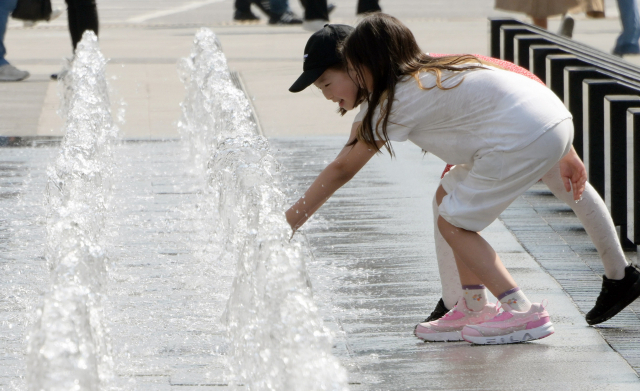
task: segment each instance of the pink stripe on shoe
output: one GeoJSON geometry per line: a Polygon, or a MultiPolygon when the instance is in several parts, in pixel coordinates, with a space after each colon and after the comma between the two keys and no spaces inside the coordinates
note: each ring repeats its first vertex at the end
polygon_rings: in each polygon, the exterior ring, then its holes
{"type": "Polygon", "coordinates": [[[548,316],[544,317],[543,317],[536,321],[528,322],[526,328],[527,330],[536,328],[541,326],[549,322],[550,320],[548,316]]]}
{"type": "Polygon", "coordinates": [[[499,314],[495,317],[487,322],[487,323],[492,322],[498,322],[505,321],[512,318],[513,316],[514,315],[507,311],[503,311],[503,312],[499,314]]]}
{"type": "Polygon", "coordinates": [[[452,321],[460,319],[466,316],[465,315],[465,314],[459,311],[455,310],[455,311],[448,312],[442,319],[452,321]]]}

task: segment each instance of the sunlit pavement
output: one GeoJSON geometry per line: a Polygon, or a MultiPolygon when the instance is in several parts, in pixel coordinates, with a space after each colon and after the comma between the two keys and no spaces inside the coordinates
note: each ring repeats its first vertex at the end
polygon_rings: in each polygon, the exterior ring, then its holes
{"type": "MultiPolygon", "coordinates": [[[[398,160],[391,161],[387,155],[375,158],[354,180],[332,198],[296,240],[307,241],[312,255],[308,264],[317,303],[335,336],[335,353],[350,372],[352,390],[469,389],[640,389],[636,372],[640,367],[640,303],[597,328],[587,327],[582,314],[592,307],[600,288],[602,269],[597,254],[573,214],[538,185],[518,200],[485,233],[527,294],[535,301],[547,299],[557,333],[546,339],[522,345],[479,347],[465,343],[425,344],[412,336],[413,326],[431,311],[440,297],[432,235],[431,202],[444,163],[409,145],[396,145],[398,160]]],[[[309,34],[298,27],[273,27],[262,21],[257,24],[232,24],[232,1],[145,1],[100,0],[101,50],[111,60],[106,70],[114,88],[111,95],[114,111],[125,108],[124,139],[176,139],[176,123],[184,93],[176,71],[176,60],[190,53],[193,35],[199,26],[208,26],[218,34],[232,69],[240,72],[263,128],[289,177],[289,196],[296,198],[345,142],[352,114],[339,118],[333,105],[312,89],[293,95],[286,90],[300,72],[302,51],[309,34]]],[[[216,317],[205,318],[189,326],[189,307],[180,307],[186,297],[197,297],[197,291],[180,282],[188,281],[194,266],[180,267],[191,255],[180,244],[179,211],[176,207],[189,199],[189,181],[180,171],[174,172],[177,156],[166,150],[179,149],[177,143],[130,144],[124,156],[144,156],[134,162],[140,193],[131,199],[134,212],[121,222],[131,250],[142,255],[121,267],[141,268],[141,279],[161,277],[175,283],[135,301],[119,316],[156,316],[160,321],[145,323],[147,335],[136,343],[148,343],[156,332],[162,336],[148,345],[154,348],[130,359],[136,364],[125,370],[116,363],[120,376],[134,378],[140,389],[224,389],[221,367],[196,345],[214,346],[220,336],[216,317]],[[138,238],[125,227],[136,219],[149,222],[138,238]],[[154,200],[154,208],[144,208],[144,202],[154,200]],[[197,334],[196,342],[185,342],[197,334]],[[155,259],[146,264],[145,256],[155,259]]],[[[49,74],[60,70],[63,57],[70,55],[70,42],[63,18],[28,30],[12,21],[6,39],[9,61],[33,74],[26,82],[0,84],[0,134],[27,137],[60,135],[62,123],[55,112],[58,104],[56,83],[49,80],[49,74]]],[[[2,260],[8,288],[17,280],[33,285],[47,280],[37,257],[43,238],[41,214],[46,166],[56,152],[54,148],[0,150],[8,175],[1,183],[0,207],[5,225],[2,260]],[[18,231],[22,238],[9,228],[14,224],[34,225],[18,231]],[[14,262],[26,257],[37,263],[14,262]]],[[[382,1],[383,8],[408,23],[426,51],[487,53],[487,15],[507,15],[492,10],[493,0],[434,1],[427,7],[421,0],[382,1]]],[[[2,389],[11,389],[23,370],[20,308],[5,289],[3,293],[0,348],[2,389]]],[[[587,20],[578,14],[574,38],[608,52],[620,28],[614,3],[609,1],[606,20],[587,20]]],[[[339,1],[332,22],[355,23],[355,1],[339,1]]],[[[140,330],[121,328],[112,332],[116,348],[134,337],[140,330]]],[[[557,28],[559,18],[550,20],[550,30],[557,28]]],[[[124,299],[113,297],[114,308],[124,299]]],[[[130,282],[133,293],[138,282],[130,282]]]]}

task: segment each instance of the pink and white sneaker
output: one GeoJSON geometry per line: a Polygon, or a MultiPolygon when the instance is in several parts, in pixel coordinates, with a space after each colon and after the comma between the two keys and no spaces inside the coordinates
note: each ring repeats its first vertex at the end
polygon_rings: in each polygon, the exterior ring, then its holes
{"type": "Polygon", "coordinates": [[[510,308],[508,304],[502,304],[503,311],[498,314],[492,319],[480,324],[470,325],[466,325],[461,332],[462,338],[467,341],[476,344],[504,344],[525,342],[544,338],[554,333],[554,328],[545,309],[546,304],[533,304],[528,312],[518,312],[510,308]]]}
{"type": "Polygon", "coordinates": [[[485,322],[495,317],[498,312],[496,305],[488,302],[481,311],[472,311],[467,308],[465,299],[461,298],[453,309],[452,309],[440,319],[433,321],[418,324],[413,333],[422,340],[435,342],[440,341],[444,342],[449,341],[462,341],[461,330],[467,325],[473,325],[485,322]]]}

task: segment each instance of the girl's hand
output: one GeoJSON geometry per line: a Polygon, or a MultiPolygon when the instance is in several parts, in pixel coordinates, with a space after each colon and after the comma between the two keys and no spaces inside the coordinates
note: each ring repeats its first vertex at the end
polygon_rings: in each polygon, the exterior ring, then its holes
{"type": "Polygon", "coordinates": [[[573,189],[574,200],[576,201],[580,200],[586,184],[587,178],[587,173],[584,164],[581,160],[572,145],[569,153],[559,161],[560,173],[567,192],[569,192],[573,189]]]}
{"type": "MultiPolygon", "coordinates": [[[[357,141],[353,146],[345,146],[335,159],[320,174],[314,181],[305,193],[290,209],[286,211],[286,218],[294,233],[299,228],[308,220],[333,193],[346,183],[376,154],[377,150],[383,146],[384,142],[378,141],[378,149],[370,147],[361,141],[357,141]]],[[[356,140],[357,131],[360,121],[353,124],[350,140],[356,140]]]]}
{"type": "Polygon", "coordinates": [[[291,213],[292,209],[289,209],[285,214],[286,219],[291,228],[292,232],[289,241],[291,241],[296,232],[298,227],[296,227],[294,222],[293,221],[293,217],[291,213]]]}

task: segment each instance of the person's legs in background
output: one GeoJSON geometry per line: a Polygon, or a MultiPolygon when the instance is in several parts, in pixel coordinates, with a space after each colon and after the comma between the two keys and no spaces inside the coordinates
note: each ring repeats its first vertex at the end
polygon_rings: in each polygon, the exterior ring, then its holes
{"type": "Polygon", "coordinates": [[[301,3],[305,9],[303,28],[308,31],[315,32],[323,28],[324,24],[329,23],[329,10],[327,0],[301,0],[301,3]]]}
{"type": "Polygon", "coordinates": [[[0,0],[0,66],[9,64],[5,57],[6,53],[6,49],[4,45],[4,38],[6,31],[8,22],[8,18],[15,8],[18,0],[0,0]]]}
{"type": "Polygon", "coordinates": [[[532,21],[534,25],[544,29],[547,29],[548,25],[548,18],[545,17],[541,18],[533,17],[532,15],[532,21]]]}
{"type": "Polygon", "coordinates": [[[19,81],[28,77],[29,73],[25,71],[21,71],[17,69],[8,62],[5,57],[6,55],[6,49],[4,45],[4,38],[7,28],[8,18],[15,8],[18,0],[0,0],[0,81],[19,81]]]}
{"type": "Polygon", "coordinates": [[[291,11],[288,0],[270,0],[270,6],[271,16],[269,20],[269,24],[274,25],[283,25],[302,24],[302,19],[300,18],[291,11]]]}
{"type": "MultiPolygon", "coordinates": [[[[74,53],[77,45],[80,41],[84,32],[91,29],[97,36],[99,32],[99,24],[97,8],[95,0],[65,0],[67,5],[68,26],[70,34],[73,49],[74,53]]],[[[56,80],[63,75],[57,73],[51,74],[51,79],[56,80]]]]}
{"type": "Polygon", "coordinates": [[[379,5],[379,0],[359,0],[357,6],[357,10],[356,12],[358,15],[363,14],[381,11],[381,7],[379,5]]]}
{"type": "Polygon", "coordinates": [[[256,21],[260,19],[251,11],[251,0],[235,0],[234,6],[235,10],[233,19],[239,21],[256,21]]]}
{"type": "MultiPolygon", "coordinates": [[[[558,35],[564,36],[568,38],[572,38],[572,33],[574,28],[575,22],[573,18],[567,14],[564,14],[560,27],[558,31],[558,35]]],[[[534,25],[544,29],[548,29],[548,18],[546,17],[536,18],[538,17],[531,17],[534,25]]]]}
{"type": "Polygon", "coordinates": [[[640,47],[639,43],[640,35],[640,15],[638,9],[638,4],[637,0],[617,0],[622,26],[622,32],[616,41],[616,45],[612,54],[620,56],[627,54],[640,54],[640,47]]]}
{"type": "Polygon", "coordinates": [[[270,0],[236,0],[234,4],[235,11],[234,12],[234,20],[239,21],[256,21],[260,19],[251,11],[251,4],[256,5],[266,16],[271,17],[271,9],[270,0]]]}
{"type": "Polygon", "coordinates": [[[87,30],[92,30],[97,36],[98,34],[99,25],[97,8],[95,0],[66,0],[68,17],[68,24],[74,51],[83,34],[87,30]]]}
{"type": "Polygon", "coordinates": [[[598,19],[604,18],[605,16],[604,0],[580,0],[584,8],[586,16],[589,18],[598,19]]]}

